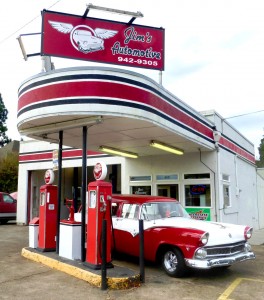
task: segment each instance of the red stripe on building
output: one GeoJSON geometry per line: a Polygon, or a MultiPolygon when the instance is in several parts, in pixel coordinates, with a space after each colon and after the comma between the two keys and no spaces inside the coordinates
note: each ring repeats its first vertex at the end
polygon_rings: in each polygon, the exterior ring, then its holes
{"type": "Polygon", "coordinates": [[[52,158],[52,152],[46,152],[44,153],[40,153],[24,154],[20,154],[19,157],[19,162],[31,161],[46,160],[51,160],[52,158]]]}
{"type": "MultiPolygon", "coordinates": [[[[32,104],[44,101],[51,101],[54,99],[63,98],[61,99],[76,97],[95,97],[120,99],[120,101],[131,101],[143,104],[152,107],[190,127],[201,133],[207,137],[213,139],[212,129],[201,123],[171,104],[167,102],[162,98],[146,90],[133,86],[126,85],[114,82],[90,81],[80,81],[76,82],[63,82],[37,88],[37,89],[30,90],[20,96],[18,104],[18,111],[24,107],[32,104]]],[[[52,107],[52,101],[50,105],[52,107]]]]}
{"type": "Polygon", "coordinates": [[[230,141],[223,137],[221,137],[220,142],[220,144],[224,146],[233,152],[245,158],[253,163],[255,163],[255,157],[251,154],[241,148],[230,141]]]}
{"type": "MultiPolygon", "coordinates": [[[[19,162],[41,161],[48,160],[52,160],[53,158],[53,151],[49,151],[51,152],[36,153],[24,154],[23,153],[19,155],[19,162]]],[[[72,158],[70,159],[81,158],[82,156],[82,150],[80,149],[76,149],[72,150],[63,150],[62,157],[63,159],[72,158]]],[[[87,151],[87,156],[97,156],[104,155],[103,153],[92,151],[88,150],[90,151],[87,151]]]]}

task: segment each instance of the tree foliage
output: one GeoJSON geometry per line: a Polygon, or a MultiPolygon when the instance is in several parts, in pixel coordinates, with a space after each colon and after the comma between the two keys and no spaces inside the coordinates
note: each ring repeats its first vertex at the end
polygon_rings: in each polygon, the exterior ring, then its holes
{"type": "Polygon", "coordinates": [[[1,93],[0,95],[0,147],[2,147],[11,141],[12,140],[8,138],[6,134],[7,128],[5,123],[7,119],[8,114],[8,110],[6,108],[2,99],[1,93]]]}
{"type": "Polygon", "coordinates": [[[5,157],[0,160],[0,191],[2,191],[10,193],[16,191],[17,191],[18,179],[18,155],[20,155],[16,152],[9,152],[5,157]]]}
{"type": "Polygon", "coordinates": [[[259,152],[259,156],[260,156],[259,160],[257,161],[256,162],[257,167],[262,168],[264,168],[264,136],[261,140],[260,145],[258,148],[259,152]]]}

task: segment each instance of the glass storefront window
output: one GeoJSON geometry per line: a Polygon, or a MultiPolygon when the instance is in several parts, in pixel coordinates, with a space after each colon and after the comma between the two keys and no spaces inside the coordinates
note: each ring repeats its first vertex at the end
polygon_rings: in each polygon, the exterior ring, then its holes
{"type": "Polygon", "coordinates": [[[184,179],[209,179],[210,177],[210,173],[199,173],[195,174],[184,174],[184,179]]]}
{"type": "Polygon", "coordinates": [[[231,206],[230,201],[230,190],[229,185],[225,184],[223,186],[223,193],[224,203],[224,207],[229,207],[231,206]]]}
{"type": "Polygon", "coordinates": [[[130,181],[133,182],[151,181],[151,176],[149,175],[145,175],[147,176],[130,176],[130,181]]]}
{"type": "Polygon", "coordinates": [[[209,184],[188,184],[190,185],[185,185],[185,206],[188,207],[192,206],[197,207],[211,207],[211,189],[209,184]]]}
{"type": "Polygon", "coordinates": [[[151,186],[133,186],[131,187],[132,193],[132,194],[145,195],[151,195],[151,186]]]}
{"type": "Polygon", "coordinates": [[[223,187],[223,193],[224,205],[225,209],[226,207],[230,207],[231,206],[230,191],[230,176],[226,174],[224,174],[222,175],[223,187]]]}
{"type": "Polygon", "coordinates": [[[157,195],[160,196],[169,197],[174,198],[178,200],[179,198],[179,189],[178,184],[161,184],[157,185],[157,195]]]}

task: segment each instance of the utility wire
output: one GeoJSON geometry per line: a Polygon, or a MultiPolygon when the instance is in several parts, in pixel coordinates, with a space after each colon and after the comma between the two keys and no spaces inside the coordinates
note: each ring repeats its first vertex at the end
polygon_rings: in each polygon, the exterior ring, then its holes
{"type": "MultiPolygon", "coordinates": [[[[38,18],[39,18],[40,15],[38,15],[18,29],[14,32],[2,40],[0,41],[0,45],[16,34],[18,32],[28,25],[34,21],[38,18]]],[[[48,7],[48,9],[52,8],[54,6],[62,0],[59,0],[55,2],[55,3],[48,7]]]]}
{"type": "Polygon", "coordinates": [[[259,110],[261,111],[257,111],[243,114],[233,116],[225,118],[223,119],[229,119],[239,117],[253,114],[257,113],[264,112],[264,110],[259,110]]]}

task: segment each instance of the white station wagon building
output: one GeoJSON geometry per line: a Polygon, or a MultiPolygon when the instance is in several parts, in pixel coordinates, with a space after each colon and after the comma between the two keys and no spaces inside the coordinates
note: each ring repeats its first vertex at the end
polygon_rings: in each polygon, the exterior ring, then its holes
{"type": "Polygon", "coordinates": [[[65,204],[65,199],[73,199],[79,204],[81,196],[83,156],[84,142],[87,146],[87,184],[94,180],[92,172],[94,165],[99,161],[104,161],[108,168],[107,181],[112,182],[114,193],[132,193],[169,196],[178,199],[193,218],[249,225],[256,229],[264,227],[264,191],[263,178],[256,171],[253,144],[214,111],[197,112],[192,108],[151,79],[138,73],[115,68],[95,67],[80,67],[43,72],[26,80],[19,86],[17,127],[21,135],[26,137],[20,146],[17,224],[28,224],[33,217],[38,216],[39,206],[39,191],[44,182],[44,174],[47,169],[56,169],[59,144],[63,145],[62,153],[61,208],[61,218],[67,217],[68,210],[65,204]],[[124,157],[106,153],[107,149],[126,152],[134,157],[124,157]],[[178,154],[167,152],[164,146],[172,147],[178,154]],[[155,148],[156,144],[162,148],[155,148]]]}

